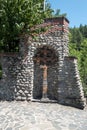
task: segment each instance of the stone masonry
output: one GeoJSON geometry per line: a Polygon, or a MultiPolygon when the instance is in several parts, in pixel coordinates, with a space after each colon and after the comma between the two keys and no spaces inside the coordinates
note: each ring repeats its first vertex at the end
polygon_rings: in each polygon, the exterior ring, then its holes
{"type": "Polygon", "coordinates": [[[37,51],[46,47],[56,55],[57,61],[52,64],[49,64],[47,73],[48,73],[47,79],[48,85],[48,92],[47,92],[49,100],[55,100],[59,103],[76,107],[83,109],[85,107],[86,103],[84,96],[83,88],[81,82],[78,70],[77,59],[74,57],[69,57],[68,42],[69,38],[68,37],[68,26],[69,22],[66,18],[62,17],[57,17],[59,18],[49,18],[44,21],[43,26],[45,27],[49,25],[48,29],[47,31],[43,33],[38,35],[36,39],[33,39],[28,36],[22,37],[20,40],[20,48],[19,53],[11,54],[13,53],[5,54],[0,54],[0,63],[2,66],[3,73],[2,78],[0,81],[0,99],[3,100],[20,100],[25,101],[23,100],[31,101],[34,99],[41,99],[42,97],[42,89],[43,71],[40,67],[41,63],[35,63],[34,59],[35,55],[39,52],[37,51]]]}

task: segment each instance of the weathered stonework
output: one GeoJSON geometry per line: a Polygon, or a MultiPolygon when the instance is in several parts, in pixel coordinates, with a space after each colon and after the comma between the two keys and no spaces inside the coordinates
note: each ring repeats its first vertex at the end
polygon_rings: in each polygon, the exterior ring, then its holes
{"type": "Polygon", "coordinates": [[[48,68],[48,72],[47,70],[48,76],[47,78],[48,82],[48,98],[51,100],[55,100],[59,103],[74,106],[80,108],[84,108],[86,104],[83,90],[78,70],[77,61],[77,59],[73,57],[69,57],[68,54],[69,53],[68,46],[68,21],[65,17],[62,17],[58,18],[46,19],[45,22],[46,24],[50,22],[51,23],[50,27],[51,26],[50,30],[46,33],[38,35],[36,40],[31,40],[29,36],[25,42],[25,39],[21,38],[20,43],[20,49],[19,53],[14,55],[12,54],[6,55],[8,54],[2,54],[0,57],[0,62],[2,66],[3,70],[3,74],[2,78],[0,82],[0,99],[3,100],[23,100],[32,101],[32,99],[41,99],[42,97],[42,87],[43,71],[40,67],[40,64],[35,63],[34,61],[34,57],[38,50],[39,49],[45,46],[46,46],[55,53],[58,59],[55,63],[49,65],[48,68]]]}

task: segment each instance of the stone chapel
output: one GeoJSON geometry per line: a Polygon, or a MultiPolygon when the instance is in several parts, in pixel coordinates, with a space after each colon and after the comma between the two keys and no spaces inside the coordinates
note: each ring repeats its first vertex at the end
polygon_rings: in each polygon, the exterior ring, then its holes
{"type": "Polygon", "coordinates": [[[86,103],[84,96],[84,94],[82,84],[80,79],[79,70],[78,72],[77,58],[75,57],[70,57],[69,54],[68,44],[69,38],[68,36],[69,32],[69,21],[64,17],[58,17],[56,18],[48,18],[44,20],[44,23],[35,27],[36,28],[43,27],[41,28],[46,28],[48,29],[44,32],[43,32],[36,37],[36,39],[32,39],[31,37],[27,35],[24,37],[20,38],[20,43],[19,52],[17,53],[8,53],[0,54],[0,63],[2,67],[3,75],[2,73],[2,78],[0,81],[0,100],[5,100],[12,101],[10,100],[25,101],[41,101],[48,102],[55,101],[61,104],[68,105],[76,107],[83,109],[85,107],[86,103]]]}

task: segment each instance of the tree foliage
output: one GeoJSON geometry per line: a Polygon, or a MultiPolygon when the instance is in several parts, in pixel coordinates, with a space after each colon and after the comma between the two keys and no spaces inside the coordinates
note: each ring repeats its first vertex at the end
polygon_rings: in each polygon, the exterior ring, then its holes
{"type": "Polygon", "coordinates": [[[61,13],[60,9],[57,9],[55,13],[54,12],[53,17],[57,17],[62,16],[66,17],[68,15],[65,13],[61,14],[61,13]]]}
{"type": "Polygon", "coordinates": [[[44,0],[36,0],[38,1],[34,0],[0,0],[0,45],[2,50],[3,50],[3,46],[5,51],[16,51],[17,47],[18,49],[19,36],[20,34],[25,32],[26,33],[31,34],[31,32],[30,28],[37,24],[39,24],[44,21],[42,20],[47,17],[50,17],[51,13],[52,15],[52,11],[50,7],[49,5],[48,7],[48,3],[46,7],[47,7],[45,11],[43,9],[43,4],[44,0]]]}
{"type": "Polygon", "coordinates": [[[80,32],[79,28],[74,27],[73,30],[71,27],[70,31],[72,35],[72,38],[70,39],[73,44],[74,42],[78,51],[80,48],[81,43],[83,39],[83,37],[81,31],[80,32]]]}

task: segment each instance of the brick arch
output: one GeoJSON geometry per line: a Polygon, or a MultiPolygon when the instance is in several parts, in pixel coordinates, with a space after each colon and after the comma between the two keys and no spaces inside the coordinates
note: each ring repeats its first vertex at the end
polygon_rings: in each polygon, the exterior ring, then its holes
{"type": "Polygon", "coordinates": [[[34,59],[33,57],[35,63],[37,63],[37,61],[40,65],[44,65],[45,64],[49,66],[54,64],[58,61],[58,57],[56,53],[55,54],[55,50],[51,47],[46,45],[42,45],[44,46],[39,47],[34,55],[34,59]]]}
{"type": "Polygon", "coordinates": [[[46,46],[55,51],[56,55],[59,55],[58,50],[58,45],[56,44],[54,44],[54,40],[52,41],[47,40],[44,38],[45,41],[43,42],[44,41],[39,42],[35,42],[35,43],[31,45],[32,50],[33,54],[33,56],[36,51],[37,53],[37,49],[42,47],[45,46],[46,46]],[[34,48],[33,49],[33,47],[34,47],[34,48]]]}

